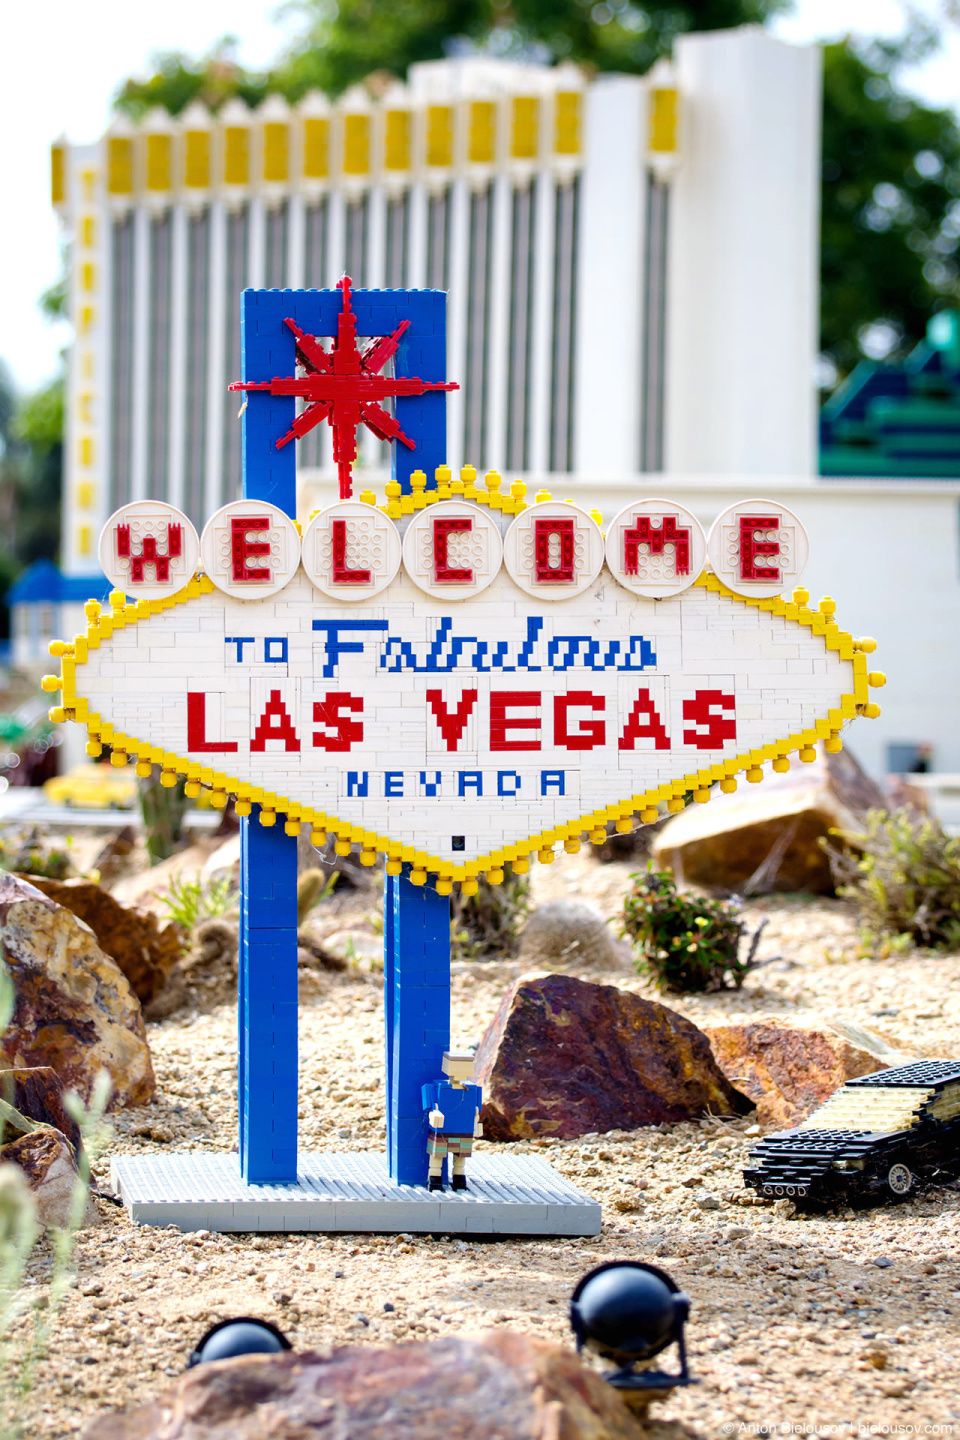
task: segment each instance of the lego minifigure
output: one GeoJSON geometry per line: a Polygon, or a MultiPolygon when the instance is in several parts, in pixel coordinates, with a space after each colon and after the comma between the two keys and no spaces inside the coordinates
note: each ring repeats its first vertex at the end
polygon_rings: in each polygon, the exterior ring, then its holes
{"type": "Polygon", "coordinates": [[[480,1087],[469,1082],[475,1060],[471,1053],[447,1051],[443,1054],[442,1067],[446,1079],[425,1084],[422,1088],[423,1106],[428,1113],[429,1190],[443,1189],[443,1165],[445,1157],[450,1156],[450,1177],[452,1190],[466,1190],[465,1160],[472,1152],[474,1138],[482,1138],[480,1115],[482,1092],[480,1087]]]}

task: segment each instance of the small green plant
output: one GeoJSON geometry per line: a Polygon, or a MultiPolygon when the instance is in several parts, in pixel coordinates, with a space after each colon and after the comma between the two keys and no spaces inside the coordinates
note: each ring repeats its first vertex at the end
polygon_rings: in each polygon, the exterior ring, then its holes
{"type": "Polygon", "coordinates": [[[523,924],[529,911],[530,885],[528,876],[506,872],[502,883],[496,887],[482,881],[476,894],[468,897],[458,893],[451,902],[451,955],[456,960],[476,960],[490,957],[509,958],[516,953],[523,924]]]}
{"type": "Polygon", "coordinates": [[[679,892],[671,874],[651,870],[631,877],[634,882],[624,901],[622,935],[631,940],[637,951],[637,972],[648,977],[657,989],[677,993],[700,993],[741,987],[754,959],[765,921],[757,928],[745,957],[740,955],[743,928],[737,899],[722,900],[679,892]]]}
{"type": "Polygon", "coordinates": [[[54,841],[37,827],[33,827],[25,835],[0,841],[0,867],[8,871],[55,880],[67,878],[73,871],[69,850],[73,840],[69,836],[63,844],[54,841]]]}
{"type": "Polygon", "coordinates": [[[960,838],[947,835],[936,820],[903,808],[892,812],[870,810],[859,832],[831,831],[838,842],[822,841],[829,857],[838,894],[855,902],[859,911],[862,941],[875,950],[878,944],[889,953],[902,949],[905,938],[931,948],[960,949],[960,838]]]}
{"type": "Polygon", "coordinates": [[[222,916],[236,904],[237,894],[229,875],[211,879],[205,886],[198,872],[192,881],[183,875],[172,878],[165,895],[160,897],[172,920],[191,931],[201,920],[222,916]]]}

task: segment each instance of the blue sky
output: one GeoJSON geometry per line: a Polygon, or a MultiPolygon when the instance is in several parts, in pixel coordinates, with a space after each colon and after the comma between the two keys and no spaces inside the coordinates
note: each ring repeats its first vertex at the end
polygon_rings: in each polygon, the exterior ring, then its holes
{"type": "MultiPolygon", "coordinates": [[[[32,389],[56,374],[59,350],[70,337],[65,327],[52,327],[38,312],[35,299],[59,276],[58,223],[49,205],[48,156],[50,143],[61,133],[76,143],[95,139],[109,123],[111,97],[124,77],[148,71],[151,53],[177,48],[198,55],[226,32],[238,36],[240,61],[255,68],[268,64],[289,33],[291,21],[274,23],[274,0],[164,0],[162,5],[131,4],[129,0],[46,0],[41,4],[4,6],[4,81],[0,91],[0,185],[7,222],[0,229],[0,356],[20,389],[32,389]],[[41,92],[37,84],[38,59],[42,55],[47,83],[41,92]]],[[[777,21],[773,31],[788,41],[801,42],[852,32],[893,35],[901,32],[905,5],[901,0],[797,0],[793,14],[777,21]]],[[[916,93],[938,104],[960,105],[960,29],[952,31],[945,51],[904,80],[916,93]]],[[[918,8],[935,13],[938,0],[921,0],[918,8]]]]}

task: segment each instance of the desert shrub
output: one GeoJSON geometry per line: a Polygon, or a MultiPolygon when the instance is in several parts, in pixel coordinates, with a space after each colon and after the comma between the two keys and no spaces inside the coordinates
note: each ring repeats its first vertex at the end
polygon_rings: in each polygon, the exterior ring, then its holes
{"type": "Polygon", "coordinates": [[[947,835],[936,820],[904,808],[889,812],[874,809],[867,813],[860,832],[833,831],[836,841],[824,840],[839,895],[856,902],[865,936],[877,941],[901,935],[928,947],[960,948],[960,838],[947,835]]]}
{"type": "Polygon", "coordinates": [[[752,965],[765,921],[758,928],[750,942],[746,956],[740,956],[744,930],[737,899],[717,899],[679,892],[672,874],[650,870],[632,878],[634,882],[624,901],[622,935],[632,941],[637,952],[636,969],[662,991],[697,993],[740,987],[752,965]]]}
{"type": "Polygon", "coordinates": [[[57,880],[62,880],[74,873],[69,850],[72,843],[70,837],[63,841],[54,839],[39,827],[33,826],[25,833],[4,836],[0,843],[0,867],[8,871],[57,880]]]}
{"type": "Polygon", "coordinates": [[[489,957],[508,958],[516,954],[521,930],[529,910],[530,884],[527,876],[506,871],[502,883],[496,887],[482,881],[475,896],[464,896],[459,891],[451,900],[451,955],[454,960],[477,960],[489,957]]]}
{"type": "Polygon", "coordinates": [[[233,908],[237,903],[238,898],[236,889],[230,876],[214,877],[205,885],[198,871],[192,880],[183,875],[174,877],[170,882],[166,893],[159,898],[166,908],[171,919],[190,932],[203,920],[221,916],[233,908]]]}

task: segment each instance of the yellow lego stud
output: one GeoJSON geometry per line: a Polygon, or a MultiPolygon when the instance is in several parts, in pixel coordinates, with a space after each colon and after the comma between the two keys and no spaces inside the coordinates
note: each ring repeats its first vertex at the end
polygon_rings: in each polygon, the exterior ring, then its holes
{"type": "Polygon", "coordinates": [[[485,876],[487,883],[493,886],[497,886],[503,883],[504,875],[502,868],[497,867],[487,871],[485,876]]]}
{"type": "Polygon", "coordinates": [[[444,463],[435,468],[435,483],[437,488],[450,484],[452,473],[450,466],[444,463]]]}
{"type": "Polygon", "coordinates": [[[448,896],[452,893],[453,885],[453,880],[446,878],[438,878],[435,885],[436,893],[442,896],[448,896]]]}
{"type": "MultiPolygon", "coordinates": [[[[211,794],[210,801],[212,807],[216,809],[223,809],[226,807],[228,798],[226,792],[214,790],[211,794]]],[[[297,833],[296,831],[292,832],[286,827],[286,833],[297,833]]]]}
{"type": "Polygon", "coordinates": [[[699,788],[694,791],[694,799],[696,803],[701,804],[708,803],[711,798],[711,792],[709,788],[699,788]]]}
{"type": "Polygon", "coordinates": [[[460,468],[460,478],[466,488],[474,486],[477,478],[477,470],[473,465],[465,464],[460,468]]]}
{"type": "Polygon", "coordinates": [[[371,867],[376,864],[377,854],[375,850],[369,849],[362,849],[360,855],[360,864],[366,867],[371,867]]]}
{"type": "Polygon", "coordinates": [[[489,470],[484,477],[484,482],[487,490],[492,493],[499,492],[502,481],[502,477],[500,473],[494,470],[489,470]]]}
{"type": "Polygon", "coordinates": [[[460,886],[462,894],[468,897],[474,895],[478,892],[479,886],[477,879],[471,877],[463,880],[460,886]]]}
{"type": "Polygon", "coordinates": [[[799,752],[799,757],[802,763],[808,764],[812,763],[816,760],[817,756],[816,748],[812,746],[803,746],[799,752]]]}
{"type": "Polygon", "coordinates": [[[751,766],[746,773],[746,777],[749,783],[760,783],[763,779],[763,772],[762,767],[756,766],[751,766]]]}
{"type": "Polygon", "coordinates": [[[385,484],[385,493],[388,500],[398,499],[402,492],[400,484],[398,481],[392,479],[385,484]]]}
{"type": "Polygon", "coordinates": [[[552,494],[545,489],[541,489],[536,492],[534,503],[536,504],[548,502],[552,500],[552,494]]]}
{"type": "Polygon", "coordinates": [[[111,755],[110,763],[114,768],[122,768],[126,766],[127,761],[127,757],[125,753],[115,749],[111,755]]]}
{"type": "Polygon", "coordinates": [[[634,826],[634,821],[632,816],[618,819],[615,823],[615,827],[616,833],[625,834],[632,833],[634,826]]]}
{"type": "Polygon", "coordinates": [[[881,713],[881,709],[880,705],[873,702],[870,702],[863,705],[862,710],[863,715],[868,718],[878,718],[881,713]]]}
{"type": "Polygon", "coordinates": [[[149,778],[152,772],[152,766],[150,762],[141,760],[136,764],[135,771],[136,775],[141,778],[149,778]]]}
{"type": "Polygon", "coordinates": [[[564,851],[568,854],[579,854],[581,847],[581,842],[579,838],[569,838],[564,843],[564,851]]]}
{"type": "Polygon", "coordinates": [[[877,648],[877,641],[871,637],[863,637],[855,642],[856,648],[865,653],[873,653],[877,648]]]}
{"type": "Polygon", "coordinates": [[[94,623],[99,617],[101,613],[101,606],[99,602],[95,600],[88,600],[84,606],[84,613],[89,623],[94,623]]]}
{"type": "Polygon", "coordinates": [[[246,800],[238,800],[235,804],[235,814],[240,818],[249,817],[252,812],[252,805],[250,801],[246,800]]]}
{"type": "Polygon", "coordinates": [[[399,876],[402,872],[402,862],[398,859],[389,859],[386,863],[385,869],[388,876],[395,877],[399,876]]]}
{"type": "Polygon", "coordinates": [[[348,856],[351,852],[351,841],[339,837],[335,843],[335,853],[340,856],[348,856]]]}
{"type": "Polygon", "coordinates": [[[736,778],[732,776],[727,776],[720,781],[720,788],[723,793],[728,794],[735,793],[738,787],[738,783],[736,778]]]}
{"type": "Polygon", "coordinates": [[[673,814],[679,813],[685,809],[685,803],[683,797],[672,797],[667,802],[667,811],[673,814]]]}
{"type": "Polygon", "coordinates": [[[415,886],[422,887],[426,885],[427,879],[427,873],[424,869],[418,868],[412,868],[410,874],[410,883],[415,886]]]}
{"type": "Polygon", "coordinates": [[[651,824],[656,822],[659,817],[659,810],[655,807],[649,807],[642,810],[640,814],[640,819],[643,824],[651,824]]]}
{"type": "Polygon", "coordinates": [[[310,839],[311,845],[318,849],[322,848],[326,844],[327,838],[327,831],[321,828],[315,828],[311,830],[310,839]]]}
{"type": "Polygon", "coordinates": [[[372,506],[376,506],[376,495],[371,489],[365,489],[359,496],[359,502],[372,506]]]}
{"type": "MultiPolygon", "coordinates": [[[[284,833],[289,836],[294,837],[299,835],[301,828],[301,821],[288,818],[284,824],[284,833]]],[[[212,803],[217,806],[218,798],[215,794],[212,798],[212,803]]]]}
{"type": "Polygon", "coordinates": [[[843,747],[841,736],[835,732],[824,742],[824,748],[827,754],[832,754],[840,753],[843,747]]]}
{"type": "Polygon", "coordinates": [[[605,828],[598,827],[590,832],[589,838],[591,843],[595,845],[603,844],[606,840],[607,836],[605,828]]]}
{"type": "Polygon", "coordinates": [[[200,795],[202,788],[201,784],[195,780],[188,780],[184,787],[184,792],[187,797],[192,799],[196,798],[200,795]]]}
{"type": "Polygon", "coordinates": [[[872,688],[881,688],[885,686],[887,677],[883,672],[876,671],[868,672],[867,679],[868,685],[872,688]]]}
{"type": "Polygon", "coordinates": [[[126,593],[118,589],[113,589],[109,595],[109,601],[113,610],[122,610],[126,603],[126,593]]]}
{"type": "Polygon", "coordinates": [[[55,692],[61,689],[62,683],[62,677],[55,675],[49,674],[42,677],[40,684],[43,691],[49,693],[55,692]]]}
{"type": "Polygon", "coordinates": [[[51,708],[48,712],[48,717],[51,723],[55,724],[62,723],[66,720],[66,712],[63,707],[57,706],[51,708]]]}
{"type": "Polygon", "coordinates": [[[178,782],[178,777],[176,772],[168,770],[162,770],[160,776],[160,783],[163,788],[174,788],[178,782]]]}
{"type": "Polygon", "coordinates": [[[86,745],[86,754],[92,758],[98,758],[102,753],[102,745],[98,740],[90,739],[86,745]]]}
{"type": "Polygon", "coordinates": [[[274,826],[276,822],[276,812],[269,810],[261,809],[259,819],[261,825],[267,828],[274,826]]]}
{"type": "Polygon", "coordinates": [[[427,477],[425,471],[417,469],[410,476],[410,482],[411,488],[414,493],[422,492],[425,488],[427,483],[427,477]]]}
{"type": "Polygon", "coordinates": [[[830,597],[826,596],[821,599],[818,609],[822,615],[831,616],[836,612],[836,602],[830,597]]]}
{"type": "Polygon", "coordinates": [[[520,857],[511,861],[513,873],[517,875],[524,875],[528,873],[530,868],[530,863],[528,858],[524,857],[520,857]]]}
{"type": "Polygon", "coordinates": [[[67,652],[68,648],[67,644],[60,640],[52,640],[48,646],[48,653],[54,658],[60,658],[67,652]]]}
{"type": "Polygon", "coordinates": [[[779,756],[773,760],[772,765],[773,770],[778,773],[785,773],[789,771],[790,767],[790,762],[788,757],[784,756],[779,756]]]}
{"type": "Polygon", "coordinates": [[[541,864],[552,864],[555,858],[555,853],[552,847],[545,847],[537,852],[537,857],[541,864]]]}

